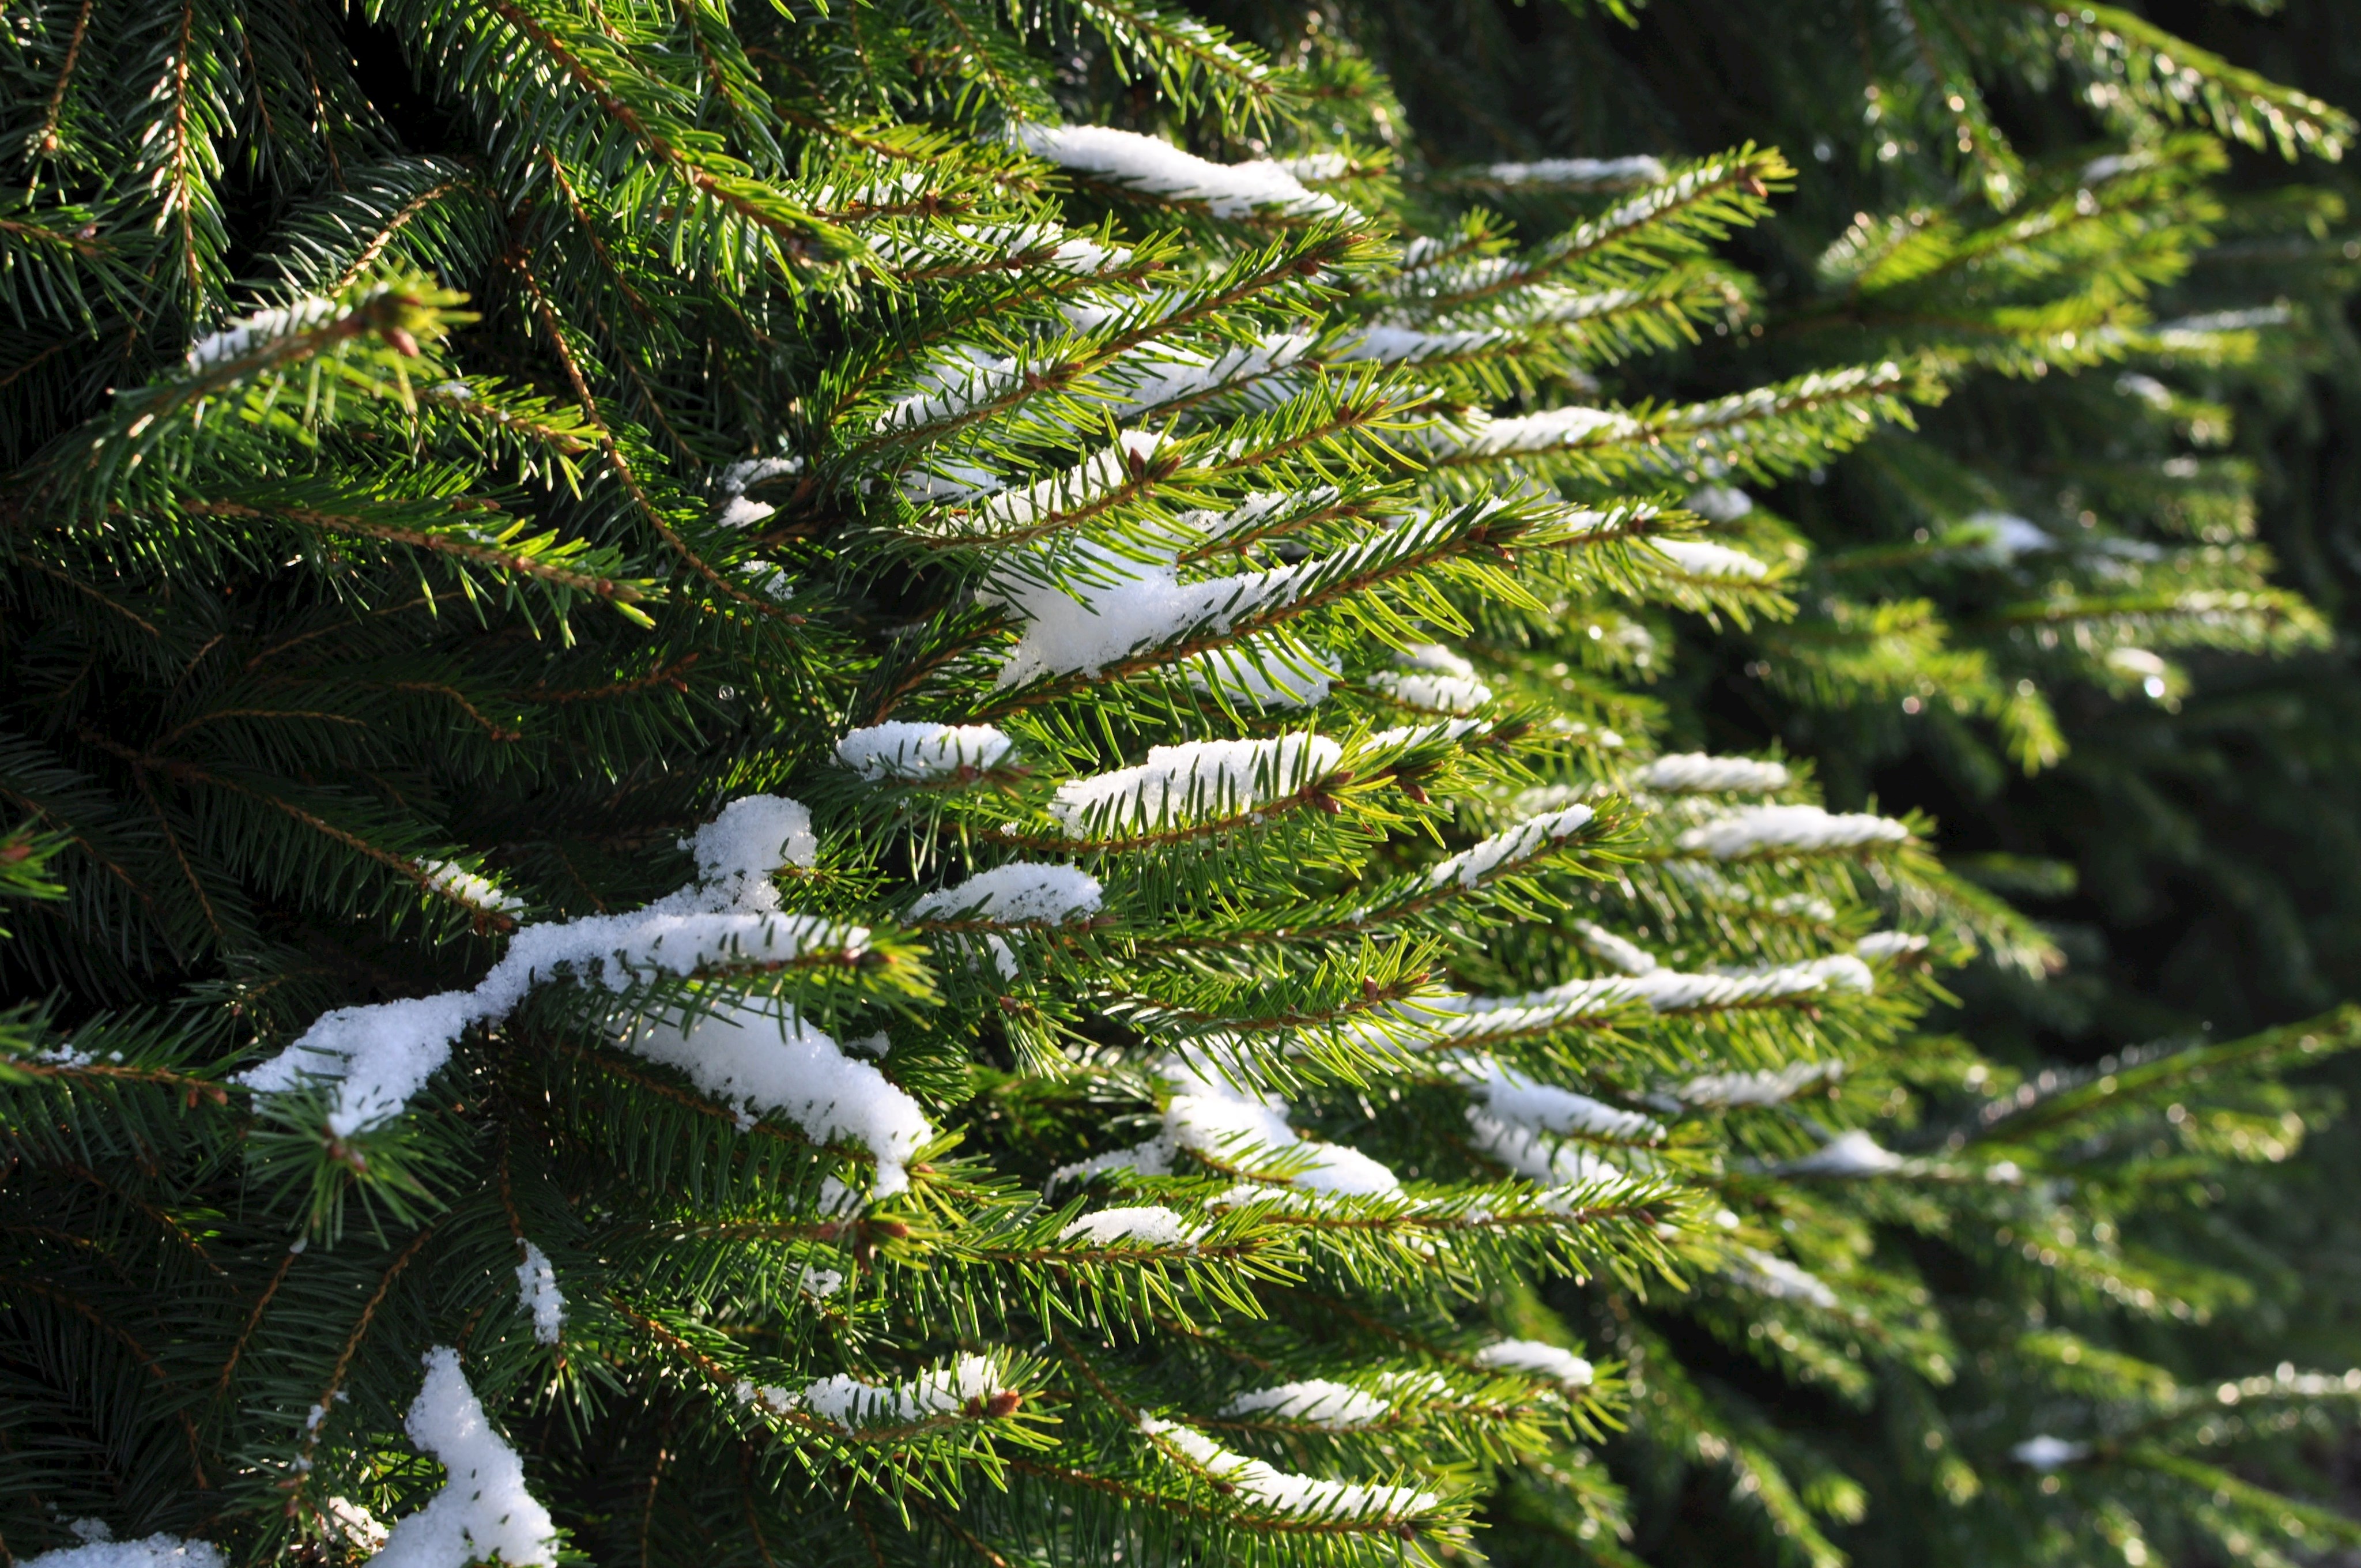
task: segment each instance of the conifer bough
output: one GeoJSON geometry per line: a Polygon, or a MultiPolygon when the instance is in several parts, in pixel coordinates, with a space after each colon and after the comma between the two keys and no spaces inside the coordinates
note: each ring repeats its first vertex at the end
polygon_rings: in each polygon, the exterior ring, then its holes
{"type": "MultiPolygon", "coordinates": [[[[1612,202],[1552,237],[1418,233],[1399,203],[1315,189],[1354,159],[1290,120],[1304,81],[1177,12],[1085,0],[1027,32],[981,5],[722,14],[702,5],[383,5],[368,45],[398,45],[433,113],[371,101],[334,8],[145,10],[89,0],[9,33],[10,122],[27,178],[0,229],[9,312],[0,787],[27,825],[0,855],[20,1011],[5,1030],[0,1551],[56,1568],[379,1560],[395,1568],[596,1561],[1394,1563],[1473,1552],[1504,1486],[1613,1552],[1624,1503],[1585,1463],[1636,1399],[1689,1397],[1661,1325],[1768,1325],[1783,1352],[1937,1378],[1947,1342],[1854,1215],[1951,1238],[2083,1223],[2060,1173],[2089,1157],[2031,1102],[1930,1137],[1892,1083],[1940,959],[2026,938],[1938,866],[1920,821],[1821,811],[1799,769],[1657,750],[1600,627],[1626,616],[1778,617],[1788,571],[1682,498],[1702,471],[1775,476],[1818,462],[1939,390],[1942,363],[1880,356],[1693,406],[1612,405],[1592,375],[1743,301],[1681,280],[1710,244],[1764,214],[1791,170],[1773,154],[1505,172],[1612,202]],[[1052,49],[1294,148],[1286,160],[1200,158],[1049,83],[1052,49]]],[[[1819,1537],[1756,1440],[1724,1443],[1779,1532],[1819,1537]]],[[[1980,1462],[2053,1470],[2130,1449],[2007,1431],[1980,1462]]],[[[2173,1288],[2095,1240],[2089,1268],[2153,1298],[2173,1288]]],[[[2293,1061],[2348,1040],[2343,1022],[2258,1052],[2293,1061]]],[[[2142,1093],[2169,1094],[2208,1057],[2144,1067],[2142,1093]]]]}

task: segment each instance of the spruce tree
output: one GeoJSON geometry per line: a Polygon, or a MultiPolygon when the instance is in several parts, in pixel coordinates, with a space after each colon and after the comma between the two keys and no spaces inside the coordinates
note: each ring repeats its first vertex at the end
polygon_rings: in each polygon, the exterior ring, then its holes
{"type": "Polygon", "coordinates": [[[2019,1082],[1964,1045],[1913,1032],[1966,955],[2038,967],[2040,934],[1935,860],[1925,818],[1824,809],[1808,764],[1660,745],[1673,615],[1754,637],[1793,614],[1809,553],[1710,492],[1809,474],[1939,398],[1960,368],[1937,345],[1818,358],[1690,400],[1604,395],[1659,350],[1751,331],[1750,284],[1716,249],[1788,197],[1796,171],[1762,147],[1538,171],[1590,201],[1523,229],[1445,205],[1376,158],[1389,91],[1366,62],[1323,46],[1272,61],[1201,20],[1109,0],[1019,13],[957,1],[763,10],[602,3],[146,7],[92,0],[33,12],[8,34],[7,147],[27,172],[6,214],[5,790],[25,825],[0,852],[16,1017],[5,1040],[5,1551],[66,1568],[272,1562],[1341,1563],[1582,1553],[1617,1562],[1669,1512],[1823,1562],[1882,1451],[1924,1454],[1921,1488],[1988,1500],[1949,1534],[2100,1526],[2124,1554],[2355,1535],[2211,1459],[2361,1393],[2361,1377],[2296,1371],[2193,1394],[2071,1328],[2023,1332],[2048,1285],[2166,1315],[2219,1293],[2172,1223],[2229,1167],[2285,1157],[2310,1108],[2276,1079],[2356,1039],[2352,1019],[2019,1082]],[[1775,1419],[1760,1389],[1788,1377],[1824,1402],[1819,1422],[1775,1419]],[[1682,1507],[1699,1466],[1721,1477],[1727,1510],[1682,1507]]]}

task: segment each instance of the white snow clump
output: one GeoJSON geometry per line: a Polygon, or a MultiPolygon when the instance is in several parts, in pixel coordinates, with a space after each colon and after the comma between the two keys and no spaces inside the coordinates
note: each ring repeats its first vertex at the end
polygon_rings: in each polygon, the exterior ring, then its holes
{"type": "Polygon", "coordinates": [[[955,774],[964,769],[986,771],[997,765],[1013,747],[1011,738],[991,726],[954,726],[914,721],[891,721],[851,731],[839,740],[834,751],[839,761],[868,780],[928,780],[955,774]]]}
{"type": "Polygon", "coordinates": [[[383,1548],[370,1560],[375,1568],[458,1568],[497,1556],[504,1564],[555,1568],[555,1530],[549,1512],[528,1493],[520,1457],[492,1428],[460,1369],[457,1352],[441,1345],[427,1353],[425,1383],[407,1413],[404,1426],[413,1443],[445,1465],[449,1478],[425,1507],[396,1522],[383,1548]]]}

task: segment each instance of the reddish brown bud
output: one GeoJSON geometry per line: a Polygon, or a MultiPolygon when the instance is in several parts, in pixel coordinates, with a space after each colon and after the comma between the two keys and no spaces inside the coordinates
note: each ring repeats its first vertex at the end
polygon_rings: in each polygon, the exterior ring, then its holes
{"type": "Polygon", "coordinates": [[[1013,1390],[1005,1390],[994,1394],[984,1405],[984,1413],[988,1418],[996,1420],[1005,1419],[1014,1414],[1023,1404],[1023,1397],[1019,1392],[1013,1390]]]}
{"type": "Polygon", "coordinates": [[[406,329],[400,326],[392,326],[386,329],[384,334],[387,340],[395,350],[405,357],[416,358],[421,356],[421,349],[413,335],[406,329]]]}

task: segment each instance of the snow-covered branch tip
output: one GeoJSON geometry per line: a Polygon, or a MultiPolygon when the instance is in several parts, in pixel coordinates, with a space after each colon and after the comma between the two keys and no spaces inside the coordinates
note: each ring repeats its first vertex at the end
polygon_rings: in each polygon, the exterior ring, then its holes
{"type": "Polygon", "coordinates": [[[818,850],[805,806],[781,797],[750,796],[732,803],[688,844],[699,866],[696,883],[637,912],[518,927],[503,958],[471,989],[329,1012],[280,1054],[240,1075],[236,1080],[264,1099],[315,1083],[335,1085],[335,1101],[325,1120],[328,1135],[338,1141],[395,1119],[438,1069],[467,1029],[503,1019],[538,985],[569,970],[621,990],[635,970],[683,975],[730,962],[791,963],[813,955],[856,955],[867,948],[868,930],[818,916],[783,915],[772,873],[783,864],[815,865],[818,850]]]}
{"type": "Polygon", "coordinates": [[[1907,825],[1895,819],[1862,813],[1830,813],[1819,807],[1802,805],[1766,805],[1743,807],[1686,830],[1676,839],[1676,849],[1686,854],[1724,861],[1791,853],[1810,853],[1906,842],[1912,836],[1907,825]]]}
{"type": "Polygon", "coordinates": [[[1337,219],[1360,226],[1367,220],[1340,199],[1310,190],[1279,164],[1265,161],[1224,166],[1192,156],[1158,138],[1094,125],[1054,126],[1022,122],[1012,128],[1013,139],[1024,149],[1062,168],[1109,185],[1167,202],[1202,203],[1213,217],[1229,219],[1268,215],[1299,219],[1337,219]]]}
{"type": "Polygon", "coordinates": [[[1193,1429],[1152,1417],[1142,1417],[1138,1429],[1170,1458],[1246,1500],[1284,1515],[1357,1520],[1410,1519],[1433,1510],[1441,1503],[1436,1494],[1407,1486],[1383,1486],[1331,1480],[1279,1471],[1266,1462],[1235,1454],[1193,1429]]]}

